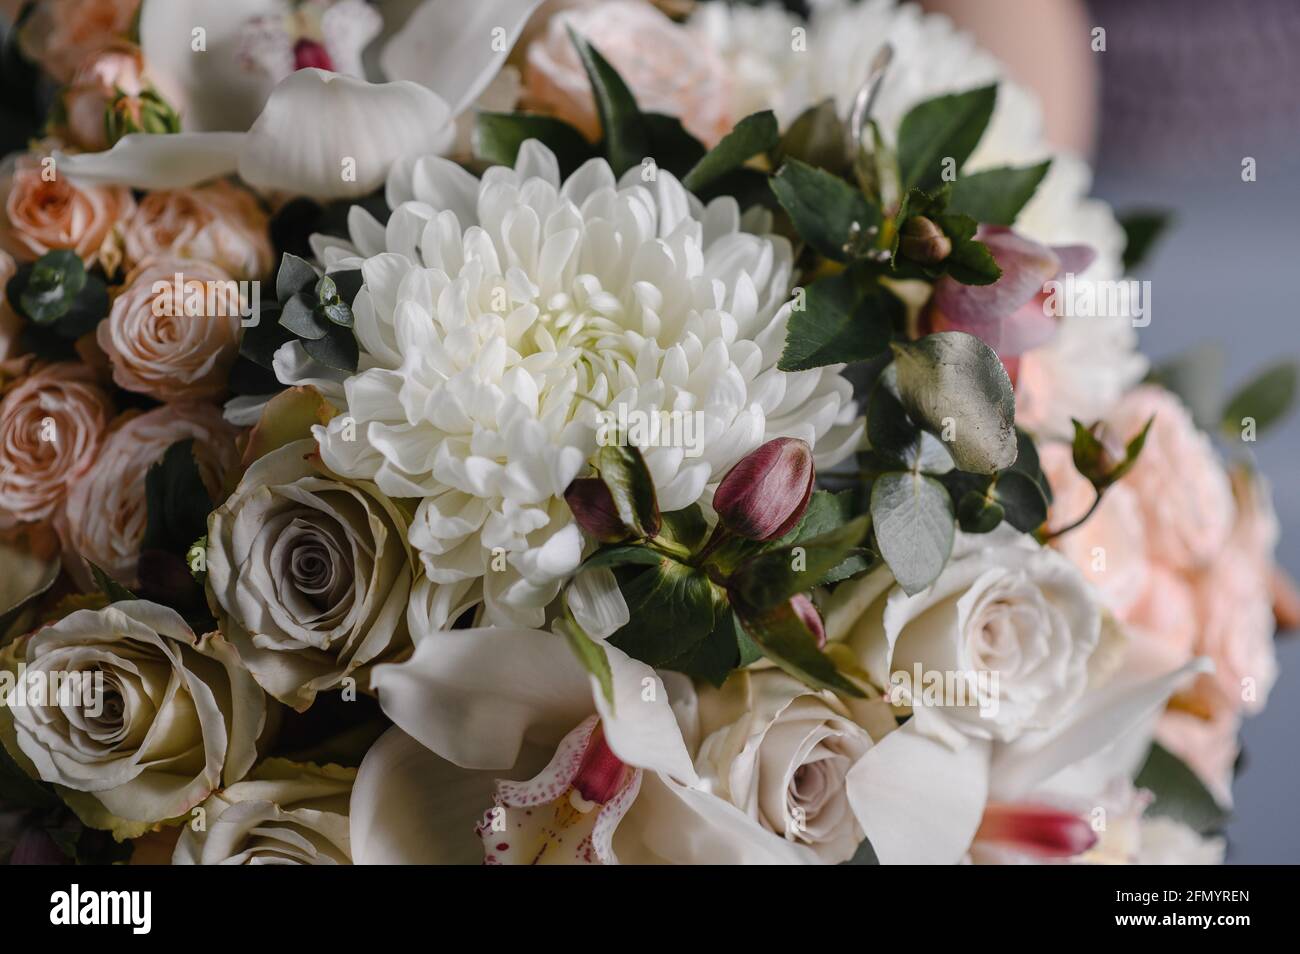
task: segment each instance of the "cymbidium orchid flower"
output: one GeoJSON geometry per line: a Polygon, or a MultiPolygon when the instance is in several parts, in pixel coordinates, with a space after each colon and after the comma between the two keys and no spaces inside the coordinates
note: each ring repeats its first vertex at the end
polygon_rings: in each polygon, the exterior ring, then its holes
{"type": "Polygon", "coordinates": [[[393,162],[404,156],[445,150],[455,136],[455,120],[494,79],[537,0],[425,0],[394,33],[385,18],[397,19],[403,4],[390,2],[376,6],[357,0],[224,0],[219,4],[193,0],[144,0],[138,29],[149,75],[181,117],[181,133],[161,135],[130,133],[107,152],[59,156],[60,168],[72,177],[150,189],[183,187],[235,172],[255,188],[329,198],[365,195],[381,184],[393,162]],[[361,54],[385,27],[389,33],[379,57],[385,82],[369,82],[361,54]]]}

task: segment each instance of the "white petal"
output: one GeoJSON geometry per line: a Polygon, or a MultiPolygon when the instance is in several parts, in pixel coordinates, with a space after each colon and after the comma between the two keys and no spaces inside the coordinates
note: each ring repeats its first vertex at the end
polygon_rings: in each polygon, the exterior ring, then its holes
{"type": "Polygon", "coordinates": [[[584,570],[576,575],[566,591],[567,604],[579,626],[594,639],[603,640],[629,622],[630,616],[628,608],[612,571],[605,566],[594,569],[584,570]]]}
{"type": "Polygon", "coordinates": [[[387,78],[414,81],[435,92],[451,105],[451,116],[457,116],[469,106],[496,76],[529,17],[541,0],[426,0],[384,47],[380,56],[380,65],[387,78]]]}
{"type": "Polygon", "coordinates": [[[108,151],[68,155],[55,151],[56,168],[71,178],[84,182],[118,184],[140,189],[169,189],[186,187],[235,172],[246,136],[242,133],[223,132],[187,132],[172,134],[127,134],[108,151]]]}
{"type": "Polygon", "coordinates": [[[606,644],[604,648],[611,669],[614,701],[611,706],[601,690],[595,676],[590,677],[596,708],[601,716],[604,733],[611,750],[624,762],[636,767],[667,774],[687,784],[696,784],[698,780],[671,706],[668,691],[660,678],[649,666],[628,656],[616,647],[606,644]]]}
{"type": "Polygon", "coordinates": [[[882,864],[956,864],[965,855],[981,820],[987,795],[989,747],[985,742],[973,740],[958,750],[920,734],[912,721],[887,736],[864,754],[846,776],[846,789],[854,814],[882,864]]]}
{"type": "Polygon", "coordinates": [[[362,196],[380,187],[394,161],[402,157],[436,150],[445,138],[448,113],[446,102],[426,89],[409,82],[376,84],[316,69],[300,69],[276,86],[249,134],[239,160],[239,174],[253,186],[325,198],[362,196]]]}

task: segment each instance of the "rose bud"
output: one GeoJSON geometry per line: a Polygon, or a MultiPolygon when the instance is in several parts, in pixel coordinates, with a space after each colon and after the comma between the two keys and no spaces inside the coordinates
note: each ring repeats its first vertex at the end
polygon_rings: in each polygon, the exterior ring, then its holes
{"type": "Polygon", "coordinates": [[[905,257],[922,264],[932,264],[940,262],[947,258],[952,252],[952,242],[939,226],[925,216],[912,216],[905,223],[900,232],[899,249],[905,257]]]}
{"type": "Polygon", "coordinates": [[[1039,858],[1065,858],[1082,854],[1096,845],[1098,837],[1085,818],[1077,814],[1047,806],[997,803],[993,802],[987,806],[979,828],[975,836],[976,841],[1000,844],[1039,858]]]}
{"type": "Polygon", "coordinates": [[[824,648],[826,641],[825,629],[820,615],[812,602],[806,595],[797,594],[790,599],[791,607],[802,622],[814,636],[819,648],[824,648]]]}
{"type": "Polygon", "coordinates": [[[601,543],[613,543],[628,539],[634,533],[621,520],[611,493],[603,480],[597,477],[575,478],[566,490],[564,496],[579,526],[589,535],[601,543]]]}
{"type": "Polygon", "coordinates": [[[815,480],[815,470],[810,446],[803,440],[792,438],[778,438],[764,444],[737,463],[724,477],[714,495],[713,504],[721,525],[730,532],[744,538],[761,541],[776,539],[784,535],[799,522],[808,504],[815,480]]]}

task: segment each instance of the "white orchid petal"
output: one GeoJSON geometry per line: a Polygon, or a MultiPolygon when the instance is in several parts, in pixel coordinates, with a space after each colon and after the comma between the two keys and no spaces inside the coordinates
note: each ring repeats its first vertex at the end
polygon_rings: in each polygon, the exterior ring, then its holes
{"type": "Polygon", "coordinates": [[[865,753],[846,777],[846,792],[857,819],[881,864],[955,864],[965,855],[982,817],[988,786],[989,744],[975,739],[957,750],[920,734],[912,721],[888,735],[865,753]]]}
{"type": "Polygon", "coordinates": [[[239,33],[247,21],[258,16],[281,16],[290,6],[285,0],[179,0],[144,0],[139,15],[140,44],[149,68],[149,77],[172,106],[181,113],[183,128],[189,132],[228,130],[245,131],[258,116],[275,82],[270,77],[244,66],[237,55],[239,33]],[[194,49],[201,28],[202,50],[194,49]]]}
{"type": "Polygon", "coordinates": [[[55,167],[68,177],[82,182],[124,185],[140,189],[171,189],[192,186],[207,180],[227,175],[236,170],[245,137],[243,133],[221,132],[189,132],[172,134],[135,133],[126,135],[107,151],[72,155],[54,152],[55,167]]]}
{"type": "Polygon", "coordinates": [[[496,76],[529,17],[540,4],[540,0],[426,0],[385,45],[380,56],[380,65],[387,78],[413,81],[435,92],[451,105],[451,116],[457,116],[471,104],[496,76]]]}
{"type": "MultiPolygon", "coordinates": [[[[472,771],[459,768],[434,754],[395,727],[378,739],[364,757],[353,788],[350,807],[350,838],[354,864],[466,864],[483,862],[483,845],[474,828],[491,805],[500,772],[472,771]]],[[[516,771],[527,775],[545,755],[530,746],[516,771]]]]}
{"type": "Polygon", "coordinates": [[[607,643],[604,648],[611,669],[614,701],[612,706],[605,697],[595,677],[591,676],[591,687],[609,747],[622,761],[635,767],[668,774],[688,784],[695,784],[698,780],[678,727],[666,687],[654,670],[607,643]]]}
{"type": "Polygon", "coordinates": [[[425,88],[410,82],[373,84],[344,75],[313,69],[298,70],[277,85],[250,131],[239,161],[239,174],[253,186],[327,198],[350,197],[367,194],[382,185],[391,165],[401,157],[435,151],[446,142],[449,113],[445,102],[425,88]]]}
{"type": "Polygon", "coordinates": [[[406,662],[375,667],[371,686],[378,692],[382,708],[395,724],[439,755],[466,768],[497,769],[513,766],[525,739],[553,745],[593,711],[589,678],[562,636],[542,631],[504,628],[479,628],[432,633],[419,640],[413,656],[406,662]]]}

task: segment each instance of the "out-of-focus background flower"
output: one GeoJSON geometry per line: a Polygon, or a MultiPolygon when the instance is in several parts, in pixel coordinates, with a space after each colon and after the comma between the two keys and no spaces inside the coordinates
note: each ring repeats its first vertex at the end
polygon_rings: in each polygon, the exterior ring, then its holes
{"type": "MultiPolygon", "coordinates": [[[[1296,282],[1300,237],[1291,221],[1300,193],[1300,4],[1290,0],[930,0],[925,7],[949,14],[1010,64],[1012,73],[1045,98],[1048,133],[1061,145],[1091,150],[1098,171],[1093,191],[1123,212],[1141,207],[1170,210],[1174,220],[1136,277],[1152,281],[1152,321],[1140,331],[1142,348],[1156,365],[1199,347],[1220,349],[1219,371],[1229,392],[1262,366],[1298,353],[1296,282]],[[1243,160],[1255,159],[1256,181],[1242,181],[1243,160]],[[1095,29],[1105,29],[1105,51],[1092,51],[1095,29]]],[[[1295,824],[1293,796],[1299,782],[1294,727],[1300,720],[1300,639],[1282,634],[1278,641],[1281,677],[1264,712],[1245,721],[1227,858],[1229,863],[1294,863],[1300,860],[1300,825],[1295,824]]],[[[1271,479],[1282,535],[1277,559],[1293,576],[1300,572],[1300,497],[1294,486],[1300,467],[1300,416],[1292,416],[1252,445],[1225,447],[1230,455],[1250,455],[1271,479]]]]}

